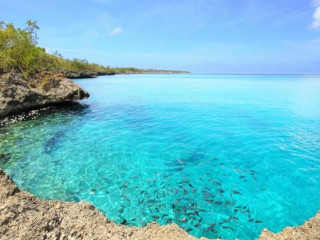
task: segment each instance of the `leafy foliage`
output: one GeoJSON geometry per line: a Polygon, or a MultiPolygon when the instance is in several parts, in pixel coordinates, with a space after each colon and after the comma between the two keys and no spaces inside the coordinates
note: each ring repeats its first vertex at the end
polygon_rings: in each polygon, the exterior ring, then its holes
{"type": "Polygon", "coordinates": [[[39,29],[36,22],[29,20],[25,29],[16,28],[11,24],[6,24],[3,22],[0,23],[0,60],[1,58],[0,67],[0,71],[4,71],[12,69],[16,69],[24,72],[30,69],[36,65],[36,57],[39,51],[36,46],[38,38],[37,39],[36,30],[39,29]]]}

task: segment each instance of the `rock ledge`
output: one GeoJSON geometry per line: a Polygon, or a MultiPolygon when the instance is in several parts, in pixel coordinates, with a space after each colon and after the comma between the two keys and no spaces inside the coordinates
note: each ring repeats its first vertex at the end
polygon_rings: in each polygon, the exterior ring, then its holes
{"type": "Polygon", "coordinates": [[[71,80],[67,78],[62,74],[57,74],[50,72],[41,72],[27,79],[20,73],[14,72],[10,72],[0,76],[0,118],[3,118],[10,114],[16,113],[27,109],[38,108],[49,105],[83,99],[89,97],[89,94],[78,85],[71,80]]]}

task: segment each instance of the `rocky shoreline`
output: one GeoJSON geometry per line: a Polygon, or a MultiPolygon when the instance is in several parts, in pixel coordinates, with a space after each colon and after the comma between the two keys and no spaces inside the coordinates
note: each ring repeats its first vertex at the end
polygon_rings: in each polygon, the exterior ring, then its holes
{"type": "Polygon", "coordinates": [[[66,78],[63,73],[45,72],[38,73],[27,79],[20,73],[14,72],[10,72],[0,76],[0,119],[16,113],[29,109],[39,108],[50,105],[84,99],[89,97],[89,93],[84,90],[70,79],[66,78]]]}
{"type": "Polygon", "coordinates": [[[74,79],[89,78],[95,78],[99,76],[111,75],[115,75],[115,73],[100,72],[88,71],[62,71],[58,73],[62,73],[66,78],[74,79]]]}
{"type": "MultiPolygon", "coordinates": [[[[42,200],[29,193],[20,190],[6,174],[0,168],[0,239],[157,239],[196,239],[174,224],[163,226],[152,223],[142,228],[124,226],[115,224],[109,220],[89,203],[79,203],[42,200]]],[[[79,100],[89,97],[89,94],[69,78],[90,78],[107,74],[92,72],[42,72],[35,74],[27,79],[20,73],[13,72],[0,75],[0,118],[7,118],[11,115],[25,110],[45,107],[45,106],[79,100]]],[[[260,237],[261,240],[284,239],[316,239],[320,240],[320,212],[314,217],[300,227],[286,227],[283,232],[276,234],[264,229],[260,237]]]]}
{"type": "Polygon", "coordinates": [[[147,240],[151,239],[158,240],[168,239],[177,240],[192,240],[196,239],[180,228],[175,224],[164,226],[160,226],[154,222],[142,228],[125,226],[116,224],[109,220],[92,205],[84,202],[79,203],[42,200],[29,193],[20,190],[6,174],[0,168],[0,239],[22,239],[26,240],[41,239],[109,239],[117,240],[124,239],[147,240]]]}
{"type": "Polygon", "coordinates": [[[316,215],[316,216],[312,218],[305,222],[302,226],[294,227],[287,227],[281,232],[276,234],[269,231],[270,230],[264,229],[262,232],[259,239],[262,240],[320,240],[320,210],[316,215]]]}

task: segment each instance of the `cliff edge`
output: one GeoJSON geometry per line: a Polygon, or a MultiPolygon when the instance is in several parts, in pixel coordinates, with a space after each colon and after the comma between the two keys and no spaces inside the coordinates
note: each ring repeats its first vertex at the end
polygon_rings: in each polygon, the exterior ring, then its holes
{"type": "Polygon", "coordinates": [[[0,76],[0,118],[3,118],[7,116],[27,109],[38,108],[49,105],[83,99],[89,97],[89,94],[78,85],[60,73],[46,72],[41,72],[27,78],[25,78],[21,73],[11,72],[1,75],[0,76]]]}

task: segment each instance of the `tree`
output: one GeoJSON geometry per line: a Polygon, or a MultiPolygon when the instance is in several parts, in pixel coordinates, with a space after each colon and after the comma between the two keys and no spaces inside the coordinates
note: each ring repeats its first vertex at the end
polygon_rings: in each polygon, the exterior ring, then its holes
{"type": "Polygon", "coordinates": [[[1,58],[0,67],[0,72],[5,72],[14,69],[18,70],[24,73],[28,73],[31,69],[35,67],[35,57],[39,49],[36,47],[37,43],[38,37],[36,32],[39,28],[35,21],[28,20],[26,29],[15,28],[13,24],[6,24],[2,21],[0,24],[0,60],[1,58]]]}

